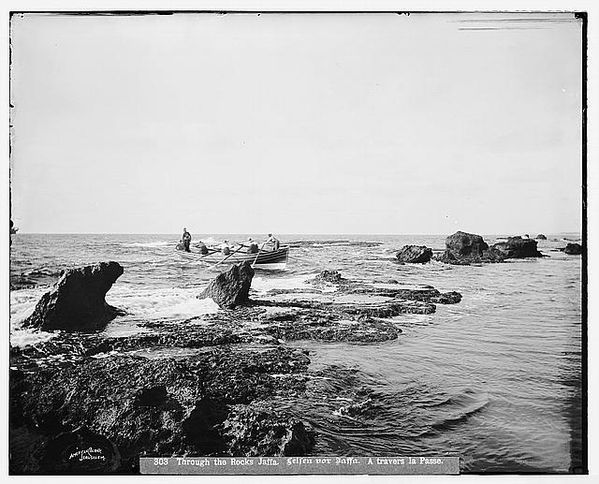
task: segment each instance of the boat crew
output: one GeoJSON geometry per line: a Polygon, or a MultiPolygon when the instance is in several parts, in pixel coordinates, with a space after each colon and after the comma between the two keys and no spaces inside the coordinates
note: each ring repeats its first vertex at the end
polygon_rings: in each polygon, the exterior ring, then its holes
{"type": "Polygon", "coordinates": [[[255,254],[259,252],[259,248],[257,243],[250,237],[248,239],[249,246],[248,247],[247,253],[250,254],[255,254]]]}
{"type": "Polygon", "coordinates": [[[230,253],[230,246],[227,240],[224,240],[220,247],[221,251],[223,255],[229,255],[230,253]]]}
{"type": "Polygon", "coordinates": [[[266,243],[268,243],[272,244],[273,248],[272,250],[275,251],[279,249],[280,245],[280,241],[276,238],[272,235],[274,234],[269,233],[268,236],[266,243]]]}
{"type": "Polygon", "coordinates": [[[206,245],[201,241],[199,241],[199,243],[197,245],[201,255],[206,255],[210,252],[209,251],[206,245]]]}
{"type": "Polygon", "coordinates": [[[184,228],[183,231],[182,239],[181,239],[185,251],[190,252],[191,234],[186,230],[188,229],[184,228]]]}

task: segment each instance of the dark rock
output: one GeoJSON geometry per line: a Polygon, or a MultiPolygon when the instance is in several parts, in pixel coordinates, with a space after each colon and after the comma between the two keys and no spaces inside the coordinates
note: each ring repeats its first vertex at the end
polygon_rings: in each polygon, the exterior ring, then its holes
{"type": "Polygon", "coordinates": [[[42,444],[33,452],[25,469],[26,473],[41,474],[102,474],[113,473],[120,467],[121,459],[117,446],[109,439],[83,426],[73,431],[63,432],[44,440],[42,444]]]}
{"type": "Polygon", "coordinates": [[[322,270],[311,282],[317,284],[339,284],[345,280],[341,275],[339,271],[335,270],[322,270]]]}
{"type": "Polygon", "coordinates": [[[433,253],[432,249],[425,246],[411,245],[406,245],[397,253],[396,257],[400,262],[411,263],[426,263],[430,261],[432,257],[433,253]]]}
{"type": "Polygon", "coordinates": [[[122,312],[106,303],[105,295],[115,281],[123,272],[123,267],[116,262],[104,262],[64,271],[59,279],[51,289],[42,296],[33,313],[22,323],[26,327],[38,328],[44,331],[58,330],[73,331],[90,331],[102,329],[113,319],[122,312]]]}
{"type": "Polygon", "coordinates": [[[536,237],[537,240],[547,240],[547,237],[543,234],[538,234],[536,237]]]}
{"type": "Polygon", "coordinates": [[[315,443],[313,432],[305,426],[303,422],[285,415],[270,407],[257,404],[249,407],[235,407],[223,425],[225,436],[232,454],[236,456],[300,456],[308,454],[312,449],[315,443]]]}
{"type": "Polygon", "coordinates": [[[451,235],[446,238],[446,248],[457,258],[463,257],[482,256],[485,250],[489,249],[488,245],[480,235],[472,234],[460,231],[459,231],[451,235]]]}
{"type": "Polygon", "coordinates": [[[493,245],[493,248],[501,253],[506,258],[542,257],[542,254],[537,249],[537,241],[533,239],[517,236],[515,237],[509,237],[506,241],[497,243],[493,245]]]}
{"type": "Polygon", "coordinates": [[[234,265],[226,272],[219,274],[198,297],[199,299],[212,298],[222,309],[232,309],[240,305],[244,305],[249,303],[249,292],[254,274],[254,271],[249,262],[245,261],[242,265],[234,265]]]}
{"type": "Polygon", "coordinates": [[[454,265],[466,265],[495,262],[502,262],[505,258],[503,254],[498,250],[488,246],[481,236],[460,231],[446,238],[446,251],[434,258],[438,261],[454,265]]]}
{"type": "Polygon", "coordinates": [[[561,249],[565,254],[572,255],[581,255],[582,253],[582,245],[581,245],[577,243],[568,243],[566,247],[562,249],[561,249]]]}

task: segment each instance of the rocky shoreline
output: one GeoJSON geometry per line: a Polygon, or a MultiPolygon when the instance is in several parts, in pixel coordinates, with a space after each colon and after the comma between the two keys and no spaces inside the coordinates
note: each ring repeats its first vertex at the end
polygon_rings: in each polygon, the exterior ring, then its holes
{"type": "MultiPolygon", "coordinates": [[[[50,340],[36,345],[11,349],[10,402],[11,473],[70,473],[95,472],[136,473],[138,455],[208,455],[253,456],[310,455],[317,437],[310,425],[275,404],[278,399],[292,399],[304,395],[306,381],[311,378],[310,355],[299,347],[289,347],[288,342],[315,341],[370,344],[397,339],[401,333],[400,322],[391,318],[404,314],[432,314],[438,304],[454,304],[462,300],[459,292],[442,293],[431,287],[407,288],[393,282],[381,288],[370,282],[346,280],[337,271],[324,271],[312,281],[309,293],[276,289],[257,295],[250,290],[252,268],[234,266],[208,286],[224,295],[222,311],[180,321],[147,322],[140,324],[141,333],[125,337],[109,337],[100,331],[90,332],[84,323],[78,332],[71,326],[50,340]],[[100,445],[106,458],[103,464],[75,462],[67,456],[74,443],[100,445]]],[[[64,273],[55,289],[65,286],[64,273]]],[[[54,298],[55,293],[42,297],[43,301],[54,298]]],[[[43,314],[36,308],[36,321],[43,314]]]]}

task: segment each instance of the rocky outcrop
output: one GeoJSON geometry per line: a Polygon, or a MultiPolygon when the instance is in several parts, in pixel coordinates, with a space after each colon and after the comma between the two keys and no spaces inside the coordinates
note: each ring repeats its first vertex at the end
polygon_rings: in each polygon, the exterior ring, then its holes
{"type": "Polygon", "coordinates": [[[490,248],[483,238],[479,235],[459,231],[451,235],[446,238],[446,250],[435,259],[448,264],[459,265],[467,265],[486,262],[502,262],[505,258],[501,252],[493,248],[490,248]]]}
{"type": "Polygon", "coordinates": [[[566,247],[562,249],[559,250],[562,250],[565,254],[572,255],[581,255],[582,253],[582,245],[581,245],[577,243],[568,243],[566,247]]]}
{"type": "Polygon", "coordinates": [[[538,234],[536,237],[537,240],[547,240],[547,237],[543,234],[538,234]]]}
{"type": "Polygon", "coordinates": [[[537,249],[537,241],[529,238],[523,238],[519,236],[514,237],[509,237],[506,241],[497,243],[493,245],[493,248],[501,253],[506,258],[517,258],[538,257],[542,257],[542,255],[537,249]]]}
{"type": "Polygon", "coordinates": [[[219,274],[198,297],[199,299],[212,298],[217,305],[224,309],[232,309],[240,305],[244,305],[249,303],[249,292],[254,274],[254,271],[249,262],[245,260],[244,264],[234,265],[226,272],[219,274]]]}
{"type": "Polygon", "coordinates": [[[399,251],[396,256],[399,262],[408,263],[426,263],[430,261],[432,257],[433,253],[432,249],[425,246],[411,245],[404,245],[399,251]]]}
{"type": "Polygon", "coordinates": [[[139,456],[192,455],[275,455],[304,455],[312,449],[314,440],[308,426],[282,409],[276,409],[264,402],[275,395],[281,397],[303,391],[306,383],[300,373],[305,372],[310,361],[302,351],[279,347],[260,351],[232,351],[222,348],[181,358],[146,358],[139,356],[118,356],[102,359],[88,359],[75,363],[29,373],[11,374],[11,396],[19,414],[10,423],[19,427],[10,434],[24,436],[26,431],[35,432],[37,439],[32,439],[28,447],[22,438],[18,446],[11,445],[11,466],[27,473],[51,473],[96,472],[100,469],[82,467],[76,458],[65,460],[66,449],[75,456],[91,447],[100,449],[95,453],[106,457],[107,470],[122,473],[133,473],[137,470],[139,456]]]}
{"type": "Polygon", "coordinates": [[[118,277],[123,274],[123,268],[118,262],[104,262],[64,271],[59,279],[49,291],[45,293],[37,304],[33,314],[22,323],[26,327],[36,328],[46,331],[58,330],[71,331],[91,331],[103,329],[107,323],[116,317],[121,311],[107,304],[105,300],[106,294],[118,277]]]}

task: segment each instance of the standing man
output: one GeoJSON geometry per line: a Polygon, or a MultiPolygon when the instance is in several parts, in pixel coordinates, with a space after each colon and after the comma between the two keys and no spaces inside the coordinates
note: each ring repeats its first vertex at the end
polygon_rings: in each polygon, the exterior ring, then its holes
{"type": "Polygon", "coordinates": [[[268,243],[272,244],[273,248],[272,250],[275,251],[279,249],[280,245],[280,241],[276,238],[274,237],[272,233],[269,233],[268,236],[266,243],[268,243]]]}
{"type": "Polygon", "coordinates": [[[191,235],[187,230],[185,227],[183,230],[182,240],[184,248],[185,252],[190,252],[191,235]]]}

